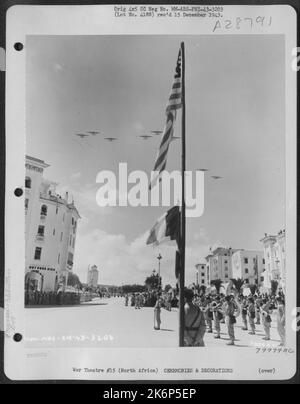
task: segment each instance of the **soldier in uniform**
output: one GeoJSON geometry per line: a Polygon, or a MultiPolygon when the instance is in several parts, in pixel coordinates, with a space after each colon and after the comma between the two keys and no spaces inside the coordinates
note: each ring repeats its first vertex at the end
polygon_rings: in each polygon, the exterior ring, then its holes
{"type": "Polygon", "coordinates": [[[255,301],[256,313],[256,325],[260,325],[261,323],[261,305],[262,301],[260,297],[258,295],[255,301]]]}
{"type": "Polygon", "coordinates": [[[154,307],[154,329],[156,330],[160,330],[161,320],[161,307],[162,301],[160,297],[160,295],[158,295],[155,306],[154,307]]]}
{"type": "Polygon", "coordinates": [[[220,323],[223,318],[223,314],[221,304],[221,300],[219,296],[217,296],[212,304],[213,313],[214,317],[214,324],[215,330],[217,334],[215,337],[215,339],[220,339],[221,337],[220,335],[221,331],[221,327],[220,323]]]}
{"type": "Polygon", "coordinates": [[[213,333],[212,323],[213,319],[213,312],[211,307],[211,303],[212,303],[211,297],[207,297],[206,301],[205,312],[205,316],[206,322],[208,329],[207,333],[213,333]]]}
{"type": "Polygon", "coordinates": [[[247,319],[248,309],[248,303],[247,298],[243,296],[242,299],[241,308],[242,312],[242,316],[243,326],[242,330],[247,331],[248,329],[248,323],[247,319]]]}
{"type": "Polygon", "coordinates": [[[189,289],[185,289],[185,299],[186,303],[184,308],[185,316],[184,341],[184,346],[189,347],[205,347],[204,340],[203,340],[206,330],[206,326],[204,313],[193,301],[194,295],[193,290],[189,289]]]}
{"type": "Polygon", "coordinates": [[[285,331],[285,305],[284,298],[280,296],[281,297],[277,297],[277,328],[279,336],[280,336],[281,342],[280,346],[285,346],[285,338],[286,340],[285,331]]]}
{"type": "Polygon", "coordinates": [[[230,296],[226,296],[225,301],[224,309],[227,328],[230,341],[227,345],[234,346],[235,344],[235,340],[234,325],[236,322],[236,318],[235,313],[236,315],[237,306],[235,302],[234,301],[234,296],[228,295],[230,296]]]}
{"type": "Polygon", "coordinates": [[[262,309],[262,315],[263,325],[265,333],[265,337],[263,339],[267,341],[271,340],[270,339],[270,332],[272,319],[271,318],[272,310],[270,309],[271,303],[271,301],[266,300],[268,299],[263,299],[262,306],[261,311],[262,309]]]}
{"type": "Polygon", "coordinates": [[[248,300],[249,305],[248,306],[248,311],[249,323],[251,330],[250,335],[255,335],[255,321],[254,321],[256,317],[256,310],[254,300],[254,298],[250,297],[248,300]]]}

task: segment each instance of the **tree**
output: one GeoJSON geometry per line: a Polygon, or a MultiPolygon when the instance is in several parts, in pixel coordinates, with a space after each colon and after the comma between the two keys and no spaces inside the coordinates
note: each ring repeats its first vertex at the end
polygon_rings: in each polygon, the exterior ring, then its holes
{"type": "Polygon", "coordinates": [[[76,287],[80,289],[82,288],[82,285],[78,276],[75,274],[71,272],[68,274],[68,278],[67,285],[69,286],[76,287]]]}
{"type": "Polygon", "coordinates": [[[256,284],[253,284],[249,286],[250,290],[252,295],[254,295],[258,288],[256,284]]]}
{"type": "Polygon", "coordinates": [[[223,283],[221,279],[215,279],[217,280],[212,280],[211,282],[211,286],[214,286],[215,287],[218,294],[220,293],[220,290],[223,283]]]}
{"type": "Polygon", "coordinates": [[[147,288],[143,285],[134,284],[132,285],[123,285],[122,288],[123,293],[140,293],[145,291],[146,289],[147,288]]]}
{"type": "Polygon", "coordinates": [[[275,280],[271,280],[271,291],[272,295],[276,295],[279,283],[277,283],[279,282],[275,280]]]}
{"type": "Polygon", "coordinates": [[[242,287],[244,284],[244,280],[240,278],[236,278],[238,279],[231,279],[232,282],[236,290],[240,295],[242,288],[242,287]]]}
{"type": "Polygon", "coordinates": [[[169,284],[167,284],[164,289],[164,290],[166,293],[171,290],[172,290],[172,286],[169,284]]]}
{"type": "Polygon", "coordinates": [[[159,288],[161,284],[161,279],[158,274],[157,274],[153,272],[152,275],[146,278],[145,283],[146,287],[151,290],[155,289],[159,289],[159,288]]]}

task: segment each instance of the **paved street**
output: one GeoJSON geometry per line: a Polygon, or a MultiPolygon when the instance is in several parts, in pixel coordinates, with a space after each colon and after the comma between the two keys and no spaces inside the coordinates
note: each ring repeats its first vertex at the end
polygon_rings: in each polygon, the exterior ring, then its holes
{"type": "MultiPolygon", "coordinates": [[[[59,347],[76,346],[101,347],[178,347],[178,309],[174,309],[170,312],[163,310],[161,315],[162,321],[160,332],[153,329],[154,312],[153,308],[144,308],[137,310],[133,307],[125,307],[123,298],[112,298],[110,299],[96,299],[92,302],[86,303],[79,306],[30,308],[25,308],[26,340],[28,347],[36,347],[40,346],[47,347],[55,346],[59,347]]],[[[228,349],[235,349],[264,343],[263,338],[263,326],[258,326],[257,335],[253,337],[246,332],[241,330],[241,317],[239,317],[236,327],[236,347],[228,347],[228,349]]],[[[205,338],[205,343],[207,347],[219,346],[224,347],[228,341],[225,324],[222,324],[222,340],[215,340],[213,335],[206,333],[205,338]]],[[[278,346],[279,338],[276,329],[276,323],[275,318],[272,324],[271,339],[267,345],[278,346]]]]}

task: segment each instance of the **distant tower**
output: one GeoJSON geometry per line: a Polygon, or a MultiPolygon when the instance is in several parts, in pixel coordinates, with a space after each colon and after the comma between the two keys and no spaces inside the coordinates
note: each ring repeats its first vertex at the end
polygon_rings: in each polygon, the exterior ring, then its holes
{"type": "Polygon", "coordinates": [[[88,287],[91,287],[96,288],[98,284],[99,271],[98,270],[96,265],[93,265],[90,269],[90,267],[88,268],[87,283],[88,287]]]}

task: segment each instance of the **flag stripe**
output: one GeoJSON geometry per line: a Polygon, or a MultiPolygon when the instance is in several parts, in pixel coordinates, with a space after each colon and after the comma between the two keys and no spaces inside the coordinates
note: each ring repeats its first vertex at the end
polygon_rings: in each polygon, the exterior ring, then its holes
{"type": "Polygon", "coordinates": [[[176,110],[182,107],[182,91],[181,68],[181,49],[178,55],[176,67],[176,72],[168,101],[166,108],[167,121],[163,132],[159,149],[155,162],[154,169],[157,173],[153,177],[149,186],[149,190],[155,184],[161,173],[166,167],[167,156],[169,148],[170,143],[172,140],[174,129],[174,124],[176,117],[176,110]]]}

